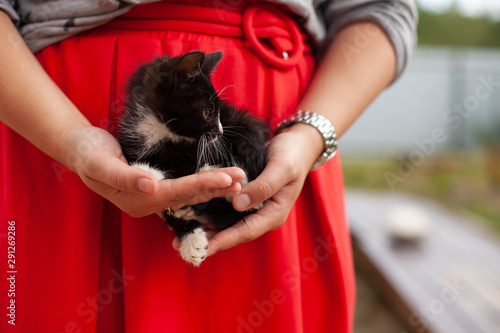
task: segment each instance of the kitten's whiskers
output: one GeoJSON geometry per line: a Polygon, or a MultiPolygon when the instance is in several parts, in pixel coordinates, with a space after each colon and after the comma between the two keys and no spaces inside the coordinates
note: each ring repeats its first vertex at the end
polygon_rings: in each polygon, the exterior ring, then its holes
{"type": "Polygon", "coordinates": [[[214,157],[211,152],[211,146],[212,144],[210,139],[209,138],[207,132],[200,137],[200,138],[197,149],[197,170],[198,170],[207,164],[210,165],[215,165],[216,161],[214,157]]]}
{"type": "Polygon", "coordinates": [[[257,149],[257,148],[253,142],[248,138],[240,133],[239,133],[235,131],[227,130],[227,128],[225,128],[225,132],[228,133],[235,135],[237,135],[243,138],[247,141],[256,149],[257,149]]]}
{"type": "Polygon", "coordinates": [[[223,129],[230,129],[241,128],[250,130],[257,131],[257,129],[255,129],[249,126],[223,126],[223,129]]]}
{"type": "Polygon", "coordinates": [[[213,94],[211,96],[209,100],[211,102],[213,101],[216,96],[221,100],[227,99],[229,98],[221,98],[220,96],[224,90],[225,90],[230,87],[234,87],[234,85],[227,85],[218,92],[217,91],[213,94]]]}
{"type": "Polygon", "coordinates": [[[200,138],[197,149],[197,170],[199,170],[205,163],[206,159],[205,154],[206,154],[205,150],[206,142],[206,134],[203,134],[200,138]]]}
{"type": "Polygon", "coordinates": [[[234,87],[234,85],[226,85],[225,87],[220,90],[217,94],[218,97],[220,97],[221,93],[225,91],[223,90],[225,90],[230,87],[234,87]]]}
{"type": "Polygon", "coordinates": [[[217,142],[216,140],[216,145],[215,145],[218,152],[226,163],[226,165],[232,166],[236,166],[236,162],[234,158],[229,149],[227,138],[226,139],[223,135],[217,142]]]}

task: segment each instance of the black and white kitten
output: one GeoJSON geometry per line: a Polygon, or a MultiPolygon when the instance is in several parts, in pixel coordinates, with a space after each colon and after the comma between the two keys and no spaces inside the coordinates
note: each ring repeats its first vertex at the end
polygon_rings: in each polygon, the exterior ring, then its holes
{"type": "MultiPolygon", "coordinates": [[[[130,164],[151,172],[159,180],[167,178],[177,178],[205,170],[217,168],[237,166],[245,171],[247,178],[245,182],[254,180],[261,172],[265,165],[266,144],[270,134],[268,126],[245,111],[237,109],[223,102],[210,81],[210,75],[223,56],[221,52],[206,54],[202,52],[191,52],[178,57],[161,57],[140,66],[131,77],[126,87],[125,111],[120,121],[118,139],[127,160],[130,164]]],[[[216,230],[224,230],[261,207],[256,207],[244,212],[239,212],[234,209],[229,198],[215,198],[206,203],[184,207],[177,211],[163,214],[165,219],[181,241],[180,253],[183,259],[197,266],[204,260],[208,249],[208,241],[202,225],[209,222],[216,230]]]]}

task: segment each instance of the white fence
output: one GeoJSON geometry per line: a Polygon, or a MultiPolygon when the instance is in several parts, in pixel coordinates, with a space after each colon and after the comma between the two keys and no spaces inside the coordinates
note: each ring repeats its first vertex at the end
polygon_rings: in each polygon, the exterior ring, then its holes
{"type": "Polygon", "coordinates": [[[341,151],[346,155],[395,154],[412,151],[420,145],[433,139],[437,151],[453,148],[473,149],[480,144],[480,137],[495,130],[500,131],[500,49],[461,49],[439,48],[419,48],[409,65],[403,77],[381,95],[365,112],[344,136],[340,140],[341,151]]]}

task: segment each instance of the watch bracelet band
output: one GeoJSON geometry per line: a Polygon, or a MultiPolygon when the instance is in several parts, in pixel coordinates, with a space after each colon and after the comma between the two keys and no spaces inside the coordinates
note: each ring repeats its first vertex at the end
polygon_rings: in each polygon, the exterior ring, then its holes
{"type": "Polygon", "coordinates": [[[293,117],[283,120],[278,126],[276,130],[276,135],[282,130],[296,123],[302,123],[310,125],[317,129],[323,137],[325,146],[324,150],[312,166],[311,170],[314,170],[321,166],[335,155],[337,148],[337,142],[335,130],[333,126],[329,120],[323,116],[312,112],[299,110],[293,117]]]}

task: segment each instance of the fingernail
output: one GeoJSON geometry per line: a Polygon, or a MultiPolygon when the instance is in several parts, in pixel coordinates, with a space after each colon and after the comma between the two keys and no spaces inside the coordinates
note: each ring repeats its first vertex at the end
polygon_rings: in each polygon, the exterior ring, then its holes
{"type": "Polygon", "coordinates": [[[141,178],[140,180],[139,178],[137,185],[139,190],[146,194],[152,194],[153,192],[153,183],[150,179],[146,178],[141,178]]]}
{"type": "Polygon", "coordinates": [[[230,195],[234,196],[238,194],[241,190],[241,184],[239,183],[236,183],[232,184],[232,189],[229,191],[228,191],[226,195],[230,195]]]}
{"type": "Polygon", "coordinates": [[[233,198],[233,201],[235,209],[242,211],[247,209],[247,208],[250,204],[250,199],[248,195],[246,194],[242,194],[238,195],[233,198]]]}

